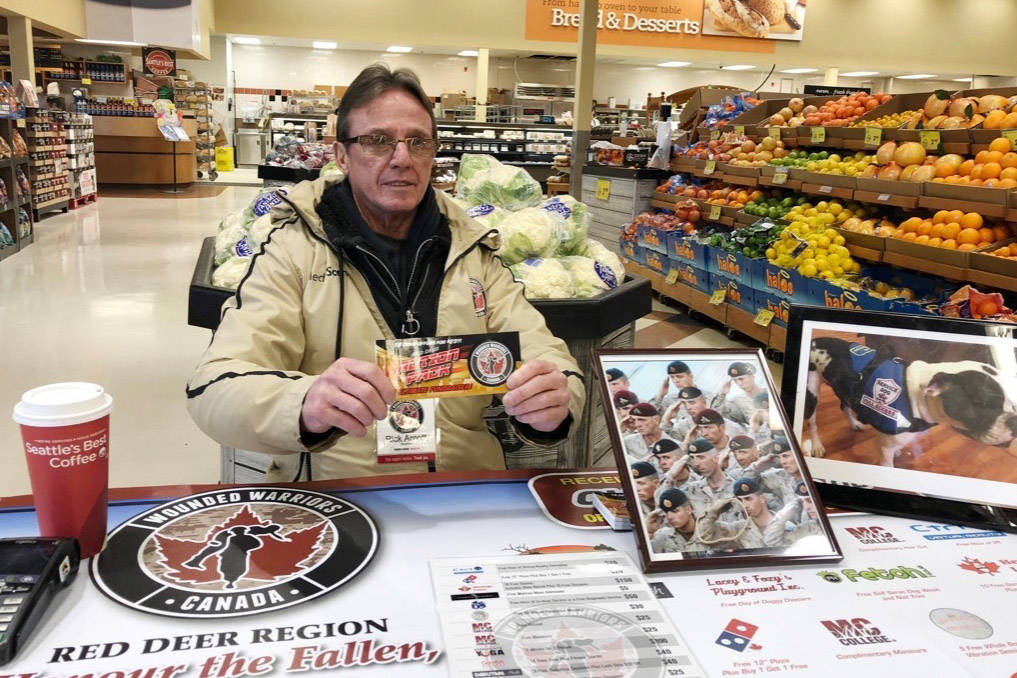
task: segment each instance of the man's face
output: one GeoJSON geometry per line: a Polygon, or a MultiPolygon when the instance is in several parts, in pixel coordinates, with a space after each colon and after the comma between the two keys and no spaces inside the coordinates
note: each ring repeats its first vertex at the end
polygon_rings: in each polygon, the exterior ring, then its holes
{"type": "Polygon", "coordinates": [[[736,460],[741,467],[745,468],[755,462],[759,457],[758,449],[754,447],[744,448],[733,451],[736,460]]]}
{"type": "MultiPolygon", "coordinates": [[[[369,153],[358,143],[336,144],[336,161],[339,167],[348,177],[358,208],[368,217],[376,215],[405,215],[414,213],[430,184],[431,170],[434,160],[433,153],[422,156],[411,155],[405,143],[399,143],[394,151],[375,155],[369,153]]],[[[403,90],[389,90],[349,114],[347,129],[351,138],[367,134],[385,135],[391,138],[433,138],[431,119],[419,101],[403,90]]]]}
{"type": "Polygon", "coordinates": [[[694,386],[694,378],[691,372],[684,372],[676,374],[669,374],[672,384],[678,389],[690,387],[694,386]]]}
{"type": "Polygon", "coordinates": [[[798,471],[798,466],[792,451],[784,451],[779,456],[779,463],[784,471],[789,474],[796,474],[798,471]]]}
{"type": "Polygon", "coordinates": [[[716,446],[726,437],[726,424],[700,424],[699,429],[700,435],[716,446]]]}
{"type": "Polygon", "coordinates": [[[690,415],[695,416],[707,408],[707,404],[704,397],[701,396],[696,398],[684,400],[685,406],[690,415]]]}
{"type": "Polygon", "coordinates": [[[761,413],[762,420],[765,425],[770,426],[770,411],[768,406],[761,408],[757,408],[757,412],[761,413]]]}
{"type": "Polygon", "coordinates": [[[630,412],[634,405],[624,405],[626,406],[621,406],[617,408],[618,413],[620,418],[623,418],[629,415],[630,412]]]}
{"type": "Polygon", "coordinates": [[[695,527],[695,521],[690,502],[687,502],[681,506],[666,512],[665,517],[667,524],[674,529],[681,532],[691,532],[695,527]]]}
{"type": "Polygon", "coordinates": [[[635,479],[636,490],[638,498],[642,501],[648,501],[652,499],[658,486],[658,479],[655,477],[647,477],[635,479]]]}
{"type": "Polygon", "coordinates": [[[676,460],[675,452],[673,451],[658,454],[657,457],[658,463],[661,471],[665,473],[671,469],[676,460]]]}
{"type": "Polygon", "coordinates": [[[625,390],[629,390],[629,382],[627,377],[620,377],[608,382],[609,391],[613,397],[618,391],[625,390]]]}
{"type": "Polygon", "coordinates": [[[659,431],[660,429],[660,420],[659,416],[646,417],[640,416],[633,416],[632,419],[634,423],[635,430],[642,435],[647,436],[659,431]]]}
{"type": "Polygon", "coordinates": [[[746,513],[750,518],[754,518],[760,515],[766,508],[765,500],[760,493],[753,493],[738,497],[746,513]]]}
{"type": "Polygon", "coordinates": [[[807,514],[810,518],[816,520],[818,519],[818,515],[815,504],[811,498],[807,497],[802,497],[801,500],[807,514]]]}
{"type": "Polygon", "coordinates": [[[710,451],[691,455],[691,465],[696,472],[705,477],[712,475],[717,468],[718,460],[716,451],[710,451]]]}
{"type": "Polygon", "coordinates": [[[734,383],[744,391],[749,392],[755,389],[755,376],[750,374],[738,376],[733,378],[734,383]]]}

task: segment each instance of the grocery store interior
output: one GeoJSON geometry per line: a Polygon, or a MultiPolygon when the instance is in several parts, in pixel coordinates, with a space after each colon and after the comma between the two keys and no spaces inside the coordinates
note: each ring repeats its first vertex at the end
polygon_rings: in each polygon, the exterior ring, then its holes
{"type": "MultiPolygon", "coordinates": [[[[534,223],[513,213],[557,202],[568,206],[567,224],[545,208],[546,243],[503,253],[535,303],[564,296],[620,316],[600,319],[599,331],[564,338],[583,346],[762,348],[779,385],[792,303],[1017,322],[1017,128],[1017,2],[938,0],[793,2],[759,26],[712,14],[706,3],[647,0],[593,30],[580,30],[579,17],[593,2],[479,2],[192,0],[163,8],[82,0],[0,1],[7,43],[0,50],[0,346],[4,346],[0,404],[11,407],[28,388],[56,381],[98,382],[114,397],[112,487],[258,479],[264,455],[222,448],[197,428],[185,409],[185,384],[209,342],[223,301],[232,295],[266,236],[273,191],[335,171],[336,106],[360,70],[376,62],[413,69],[433,103],[439,139],[432,184],[472,209],[490,200],[477,187],[493,175],[517,177],[503,204],[471,214],[506,234],[534,223]],[[467,177],[459,174],[463,156],[483,156],[467,177]]],[[[28,471],[18,462],[0,477],[0,496],[29,493],[28,471]]],[[[17,423],[0,416],[0,440],[18,441],[17,423]]]]}

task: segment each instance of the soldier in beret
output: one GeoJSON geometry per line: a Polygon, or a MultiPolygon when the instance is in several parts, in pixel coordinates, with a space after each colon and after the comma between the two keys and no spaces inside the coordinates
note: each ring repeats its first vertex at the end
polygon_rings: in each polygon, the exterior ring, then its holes
{"type": "Polygon", "coordinates": [[[775,456],[769,454],[761,456],[756,439],[748,435],[738,435],[730,439],[729,448],[732,458],[726,471],[734,477],[749,475],[757,476],[777,463],[775,456]]]}
{"type": "Polygon", "coordinates": [[[755,410],[752,399],[759,393],[765,391],[756,380],[757,368],[753,364],[742,361],[737,361],[730,364],[726,372],[727,376],[716,396],[711,402],[712,407],[723,412],[725,416],[747,426],[755,410]],[[737,386],[744,393],[731,396],[732,383],[737,386]]]}
{"type": "Polygon", "coordinates": [[[695,379],[688,364],[678,359],[669,363],[666,368],[667,374],[656,396],[648,401],[657,407],[659,411],[664,412],[679,400],[678,392],[685,387],[694,386],[695,379]],[[675,393],[669,393],[672,384],[675,389],[675,393]]]}
{"type": "Polygon", "coordinates": [[[629,415],[632,408],[639,403],[639,399],[637,395],[631,391],[627,390],[621,390],[613,395],[613,402],[616,414],[616,418],[623,434],[627,433],[631,433],[635,431],[634,424],[629,415]]]}
{"type": "Polygon", "coordinates": [[[800,467],[793,451],[787,439],[782,432],[777,432],[768,447],[768,453],[776,458],[778,467],[765,471],[761,475],[768,487],[773,488],[775,493],[779,495],[784,505],[794,500],[796,486],[803,480],[800,467]]]}
{"type": "Polygon", "coordinates": [[[770,417],[770,408],[769,395],[765,390],[756,394],[753,398],[753,404],[754,412],[750,418],[749,427],[749,434],[761,445],[771,439],[772,435],[770,417]]]}
{"type": "MultiPolygon", "coordinates": [[[[670,421],[670,432],[672,437],[679,440],[687,440],[692,439],[700,435],[697,429],[696,418],[705,411],[711,409],[703,392],[697,386],[682,388],[678,394],[679,399],[664,416],[663,420],[666,426],[670,421]],[[684,409],[680,416],[674,417],[678,407],[684,409]]],[[[726,433],[733,436],[744,433],[744,428],[739,424],[729,419],[724,419],[726,433]]]]}
{"type": "Polygon", "coordinates": [[[651,447],[650,452],[653,456],[651,463],[655,463],[663,477],[658,488],[658,496],[667,489],[680,486],[688,480],[690,475],[688,467],[689,457],[683,454],[681,446],[675,441],[669,438],[662,438],[651,447]]]}
{"type": "Polygon", "coordinates": [[[750,477],[742,477],[733,482],[734,497],[715,503],[706,511],[699,524],[701,538],[707,543],[720,542],[731,544],[740,549],[753,549],[782,546],[786,533],[793,530],[795,526],[793,522],[778,519],[776,515],[770,511],[757,480],[750,477]],[[736,501],[740,504],[745,514],[744,518],[733,520],[723,520],[719,517],[728,505],[736,501]]]}
{"type": "Polygon", "coordinates": [[[696,517],[693,507],[686,494],[680,490],[671,488],[659,494],[657,513],[663,513],[663,524],[652,533],[651,548],[655,553],[694,553],[710,551],[710,547],[702,542],[696,534],[696,517]]]}
{"type": "Polygon", "coordinates": [[[737,434],[738,425],[725,419],[716,409],[705,409],[693,417],[694,426],[686,437],[698,435],[710,442],[718,452],[721,467],[728,470],[731,454],[729,448],[731,438],[726,427],[730,424],[735,431],[732,435],[737,434]]]}
{"type": "Polygon", "coordinates": [[[629,412],[629,417],[632,421],[634,432],[624,436],[623,441],[626,454],[637,460],[645,461],[650,458],[650,449],[654,443],[666,437],[660,426],[660,415],[654,406],[647,403],[636,403],[629,412]]]}
{"type": "Polygon", "coordinates": [[[605,375],[609,391],[613,397],[619,390],[629,390],[630,386],[628,377],[622,370],[615,368],[610,368],[605,371],[605,375]]]}
{"type": "Polygon", "coordinates": [[[782,509],[777,515],[778,520],[792,521],[797,523],[792,530],[784,533],[783,541],[787,547],[803,538],[820,535],[825,537],[814,500],[809,494],[807,485],[803,480],[795,485],[795,499],[782,509]]]}
{"type": "Polygon", "coordinates": [[[658,474],[656,470],[650,463],[642,461],[631,464],[630,469],[641,510],[644,518],[655,508],[655,495],[659,482],[658,474]]]}
{"type": "Polygon", "coordinates": [[[709,441],[704,438],[699,438],[690,442],[686,447],[686,452],[689,456],[693,470],[701,477],[697,480],[689,481],[682,488],[692,503],[697,515],[701,515],[712,505],[720,500],[733,497],[732,480],[723,470],[720,466],[717,451],[709,441]]]}

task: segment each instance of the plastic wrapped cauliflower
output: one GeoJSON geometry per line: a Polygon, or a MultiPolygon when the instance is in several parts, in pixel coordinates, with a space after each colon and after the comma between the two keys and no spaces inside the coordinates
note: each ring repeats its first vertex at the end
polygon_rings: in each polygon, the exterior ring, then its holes
{"type": "Polygon", "coordinates": [[[513,211],[537,205],[542,197],[542,190],[539,183],[527,172],[521,168],[502,164],[490,155],[462,154],[456,186],[457,194],[471,205],[477,205],[487,203],[513,211]]]}
{"type": "Polygon", "coordinates": [[[592,239],[586,239],[579,248],[581,255],[592,259],[600,263],[609,267],[614,273],[619,284],[625,280],[625,269],[620,257],[599,241],[592,239]]]}
{"type": "Polygon", "coordinates": [[[253,250],[257,251],[268,236],[268,234],[272,229],[272,222],[270,213],[260,217],[249,225],[249,235],[248,240],[253,250]]]}
{"type": "Polygon", "coordinates": [[[488,227],[494,227],[504,219],[508,212],[496,206],[489,204],[480,204],[466,209],[466,215],[488,227]]]}
{"type": "Polygon", "coordinates": [[[531,258],[510,267],[516,279],[523,283],[525,290],[524,295],[529,299],[546,299],[569,298],[573,297],[573,289],[572,278],[568,271],[559,260],[551,259],[531,258]]]}
{"type": "Polygon", "coordinates": [[[501,246],[496,253],[508,265],[514,264],[529,258],[540,258],[552,255],[560,243],[564,227],[562,221],[546,211],[536,208],[529,208],[506,214],[497,227],[501,237],[501,246]]]}
{"type": "Polygon", "coordinates": [[[224,218],[220,223],[215,240],[215,252],[214,263],[218,266],[231,257],[236,255],[235,247],[243,238],[246,247],[247,229],[241,215],[233,214],[224,218]]]}
{"type": "Polygon", "coordinates": [[[232,289],[236,289],[246,272],[253,257],[249,256],[234,256],[227,260],[213,271],[212,278],[212,283],[214,286],[232,289]]]}
{"type": "Polygon", "coordinates": [[[260,192],[243,212],[243,220],[248,224],[263,216],[268,214],[273,206],[282,203],[282,196],[286,196],[287,192],[285,188],[272,188],[260,192]]]}
{"type": "Polygon", "coordinates": [[[579,250],[582,244],[587,237],[590,217],[586,205],[567,195],[561,195],[549,199],[540,204],[538,207],[562,219],[565,228],[562,241],[555,253],[560,256],[582,254],[579,250]]]}
{"type": "Polygon", "coordinates": [[[573,289],[573,296],[577,298],[591,298],[618,286],[619,280],[611,267],[588,257],[580,256],[569,256],[558,259],[569,273],[571,277],[573,289]]]}

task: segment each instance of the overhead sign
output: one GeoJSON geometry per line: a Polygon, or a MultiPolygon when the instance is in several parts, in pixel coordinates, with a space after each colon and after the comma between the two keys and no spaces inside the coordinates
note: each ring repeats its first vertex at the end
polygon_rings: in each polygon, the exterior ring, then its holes
{"type": "Polygon", "coordinates": [[[804,85],[804,94],[818,96],[843,96],[851,94],[855,92],[863,92],[867,94],[871,93],[870,88],[866,87],[834,86],[818,85],[804,85]]]}
{"type": "MultiPolygon", "coordinates": [[[[638,3],[603,0],[599,4],[597,42],[607,44],[769,53],[774,51],[774,40],[801,40],[805,8],[797,3],[793,9],[794,15],[787,13],[783,2],[772,3],[769,19],[753,9],[727,16],[724,8],[741,8],[741,3],[729,4],[715,0],[642,0],[638,3]]],[[[580,19],[580,4],[578,0],[527,0],[525,38],[529,40],[577,42],[580,19]]]]}
{"type": "Polygon", "coordinates": [[[176,77],[176,51],[162,48],[151,48],[145,47],[143,50],[143,58],[144,72],[146,75],[176,77]]]}

